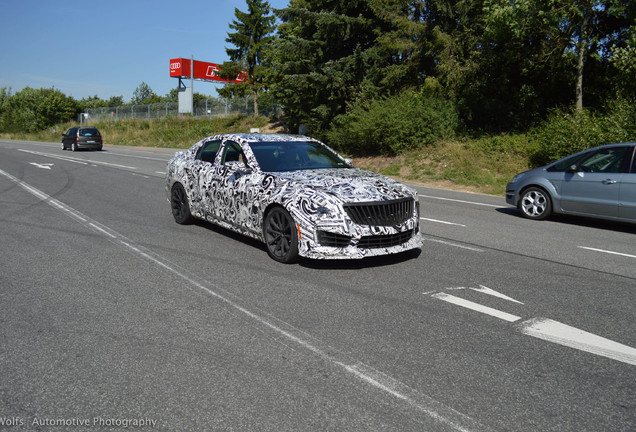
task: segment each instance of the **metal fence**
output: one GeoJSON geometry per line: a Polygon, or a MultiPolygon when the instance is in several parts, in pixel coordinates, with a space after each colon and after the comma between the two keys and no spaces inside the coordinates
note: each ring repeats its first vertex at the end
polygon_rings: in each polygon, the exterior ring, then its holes
{"type": "MultiPolygon", "coordinates": [[[[80,122],[92,120],[143,119],[156,119],[171,116],[179,116],[178,109],[178,101],[139,105],[126,105],[111,107],[90,108],[80,115],[80,122]]],[[[194,112],[192,117],[200,118],[232,115],[237,114],[254,115],[253,97],[249,96],[245,98],[236,98],[229,100],[213,98],[198,101],[194,103],[194,112]]],[[[268,116],[281,114],[283,106],[265,100],[263,104],[259,102],[259,114],[268,116]]]]}

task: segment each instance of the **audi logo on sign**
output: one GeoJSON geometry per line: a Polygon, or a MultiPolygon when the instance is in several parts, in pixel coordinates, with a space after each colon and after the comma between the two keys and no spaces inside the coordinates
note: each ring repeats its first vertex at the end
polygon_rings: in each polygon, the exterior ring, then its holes
{"type": "Polygon", "coordinates": [[[173,62],[175,63],[170,63],[170,68],[171,70],[180,69],[181,67],[181,63],[179,62],[173,62]]]}

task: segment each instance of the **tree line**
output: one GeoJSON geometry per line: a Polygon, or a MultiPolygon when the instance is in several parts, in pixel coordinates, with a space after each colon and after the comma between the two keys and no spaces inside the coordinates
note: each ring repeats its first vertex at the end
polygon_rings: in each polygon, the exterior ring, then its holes
{"type": "MultiPolygon", "coordinates": [[[[0,87],[0,132],[36,132],[59,123],[64,122],[77,118],[78,114],[85,112],[89,109],[95,108],[150,104],[172,102],[178,102],[178,89],[173,89],[163,97],[158,95],[143,81],[135,90],[129,102],[125,102],[123,96],[114,96],[108,99],[102,99],[97,95],[86,97],[78,100],[54,88],[45,88],[35,89],[28,87],[14,93],[7,87],[0,87]]],[[[213,97],[194,92],[193,98],[195,103],[213,97]]]]}
{"type": "MultiPolygon", "coordinates": [[[[221,75],[235,76],[238,71],[248,70],[249,78],[245,83],[228,85],[217,91],[223,97],[253,95],[254,110],[257,114],[259,97],[266,95],[284,106],[289,131],[296,132],[302,126],[310,134],[327,140],[351,153],[396,153],[460,135],[526,133],[546,121],[565,116],[574,122],[583,117],[604,123],[607,115],[621,120],[619,135],[634,138],[636,87],[636,2],[605,0],[290,0],[286,8],[273,10],[267,0],[246,0],[246,12],[236,8],[226,39],[229,61],[224,63],[221,75]]],[[[15,117],[17,112],[38,127],[45,123],[33,120],[33,113],[19,111],[39,91],[26,89],[13,95],[4,88],[0,93],[0,119],[15,117]]],[[[160,98],[144,82],[137,89],[130,103],[151,103],[176,99],[176,89],[160,98]]],[[[40,89],[42,97],[63,116],[72,111],[54,89],[40,89]]],[[[96,96],[73,102],[75,110],[106,105],[121,105],[121,96],[104,102],[96,96]]],[[[53,109],[46,108],[44,115],[53,115],[53,109]]],[[[0,128],[6,129],[8,123],[2,120],[0,128]]]]}
{"type": "Polygon", "coordinates": [[[224,67],[248,69],[251,78],[245,84],[227,87],[224,92],[258,94],[271,91],[284,106],[292,130],[303,124],[310,133],[365,152],[393,153],[461,132],[471,134],[525,132],[549,118],[555,109],[577,116],[587,110],[595,115],[619,107],[627,110],[627,125],[634,120],[633,103],[636,97],[636,2],[615,0],[290,0],[288,7],[272,11],[267,0],[246,0],[248,13],[237,9],[226,42],[235,46],[226,50],[231,60],[224,67]]]}

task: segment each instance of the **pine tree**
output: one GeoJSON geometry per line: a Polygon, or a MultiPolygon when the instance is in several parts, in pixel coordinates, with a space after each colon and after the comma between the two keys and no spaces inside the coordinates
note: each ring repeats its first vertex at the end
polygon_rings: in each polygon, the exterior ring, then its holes
{"type": "MultiPolygon", "coordinates": [[[[233,33],[229,33],[226,42],[231,44],[236,48],[226,48],[226,52],[232,61],[240,67],[246,69],[248,73],[248,82],[242,85],[249,86],[254,97],[254,113],[258,116],[258,95],[263,88],[265,54],[268,47],[274,39],[273,33],[275,29],[275,17],[270,14],[270,6],[267,0],[247,0],[248,13],[235,8],[235,18],[229,26],[233,33]]],[[[232,86],[241,86],[239,83],[232,86]]],[[[232,93],[237,93],[236,88],[232,93]]]]}

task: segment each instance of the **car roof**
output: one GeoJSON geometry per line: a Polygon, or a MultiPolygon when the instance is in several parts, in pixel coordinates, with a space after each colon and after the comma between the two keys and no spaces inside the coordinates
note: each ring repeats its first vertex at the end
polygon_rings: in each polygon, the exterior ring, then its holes
{"type": "Polygon", "coordinates": [[[295,141],[299,142],[306,141],[311,141],[316,142],[317,140],[313,138],[301,135],[274,133],[230,133],[213,136],[208,138],[223,139],[236,138],[236,139],[252,143],[258,142],[295,141]]]}
{"type": "Polygon", "coordinates": [[[626,146],[632,145],[632,146],[636,145],[636,142],[625,142],[621,143],[615,143],[602,145],[590,148],[591,149],[586,149],[588,150],[595,149],[608,148],[625,146],[628,145],[626,146]]]}

